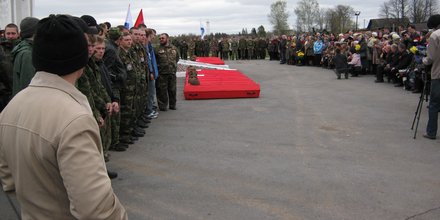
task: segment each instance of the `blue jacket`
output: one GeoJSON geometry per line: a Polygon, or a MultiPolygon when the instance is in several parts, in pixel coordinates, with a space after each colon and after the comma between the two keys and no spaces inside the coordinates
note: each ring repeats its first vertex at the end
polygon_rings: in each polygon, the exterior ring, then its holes
{"type": "Polygon", "coordinates": [[[324,49],[324,45],[321,39],[317,40],[314,44],[313,48],[314,50],[314,54],[322,54],[322,50],[324,49]]]}
{"type": "Polygon", "coordinates": [[[157,79],[158,75],[158,69],[155,54],[154,49],[151,43],[151,42],[147,44],[148,58],[148,65],[150,73],[153,73],[154,75],[154,79],[157,79]]]}

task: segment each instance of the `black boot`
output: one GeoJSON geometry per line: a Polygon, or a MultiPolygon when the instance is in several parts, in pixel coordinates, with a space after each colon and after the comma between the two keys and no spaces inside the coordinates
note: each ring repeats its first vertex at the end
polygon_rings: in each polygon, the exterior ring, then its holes
{"type": "Polygon", "coordinates": [[[111,171],[107,170],[108,175],[110,179],[113,179],[118,177],[118,173],[116,172],[111,171]]]}

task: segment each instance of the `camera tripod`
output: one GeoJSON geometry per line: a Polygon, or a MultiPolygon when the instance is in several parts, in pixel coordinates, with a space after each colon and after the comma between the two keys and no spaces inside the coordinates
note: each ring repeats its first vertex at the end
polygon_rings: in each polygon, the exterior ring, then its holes
{"type": "Polygon", "coordinates": [[[429,98],[430,85],[428,77],[427,71],[423,71],[422,78],[422,79],[424,82],[423,88],[421,93],[420,96],[419,100],[412,124],[411,130],[414,130],[414,134],[413,139],[416,139],[417,132],[420,119],[421,113],[423,107],[423,103],[424,101],[428,102],[429,98]],[[414,128],[414,124],[415,126],[415,131],[414,128]]]}

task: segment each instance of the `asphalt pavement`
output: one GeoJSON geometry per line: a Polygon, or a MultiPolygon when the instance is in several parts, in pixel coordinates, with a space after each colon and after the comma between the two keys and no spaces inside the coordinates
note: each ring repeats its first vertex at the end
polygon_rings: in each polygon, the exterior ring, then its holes
{"type": "MultiPolygon", "coordinates": [[[[330,70],[317,67],[303,67],[280,65],[274,60],[228,61],[227,64],[245,74],[261,85],[261,98],[247,99],[183,100],[183,78],[178,78],[178,110],[161,112],[146,130],[147,134],[125,152],[112,152],[108,168],[119,173],[119,177],[112,181],[115,192],[127,210],[131,220],[158,219],[266,220],[271,219],[350,220],[440,219],[440,141],[422,138],[427,122],[427,109],[423,107],[417,139],[413,140],[413,132],[410,128],[419,99],[419,94],[414,94],[386,83],[374,83],[374,77],[370,75],[341,80],[330,70]]],[[[6,207],[6,203],[0,194],[1,207],[6,207]]]]}

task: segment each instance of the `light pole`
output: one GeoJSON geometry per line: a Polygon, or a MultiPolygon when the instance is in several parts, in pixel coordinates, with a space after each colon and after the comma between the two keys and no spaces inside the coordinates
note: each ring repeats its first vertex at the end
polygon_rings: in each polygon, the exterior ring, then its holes
{"type": "Polygon", "coordinates": [[[358,16],[359,16],[361,12],[359,11],[355,11],[356,20],[356,24],[355,31],[357,31],[358,27],[358,16]]]}

